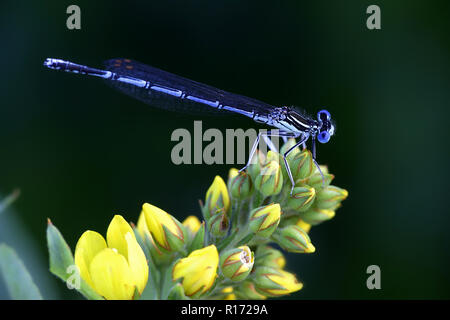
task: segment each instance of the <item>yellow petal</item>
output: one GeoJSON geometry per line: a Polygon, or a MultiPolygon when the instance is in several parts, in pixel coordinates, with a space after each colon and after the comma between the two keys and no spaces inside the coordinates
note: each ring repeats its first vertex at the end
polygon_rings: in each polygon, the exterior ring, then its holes
{"type": "Polygon", "coordinates": [[[135,290],[132,272],[124,256],[112,249],[106,248],[95,256],[90,265],[90,274],[95,291],[109,300],[128,300],[132,298],[135,290]]]}
{"type": "Polygon", "coordinates": [[[117,249],[118,253],[122,254],[124,257],[128,257],[128,245],[125,240],[125,236],[127,233],[131,233],[133,237],[135,236],[131,227],[125,220],[121,215],[115,215],[110,224],[107,231],[107,239],[108,247],[117,249]]]}
{"type": "Polygon", "coordinates": [[[137,225],[137,229],[142,238],[145,239],[146,234],[149,233],[149,230],[146,223],[145,216],[143,211],[141,211],[141,213],[138,219],[137,225]]]}
{"type": "Polygon", "coordinates": [[[128,233],[124,236],[128,246],[128,255],[127,260],[134,279],[134,283],[137,287],[141,294],[147,284],[148,276],[148,266],[146,258],[144,253],[142,249],[135,238],[131,233],[128,233]]]}
{"type": "Polygon", "coordinates": [[[210,206],[215,206],[209,208],[211,212],[215,212],[218,208],[214,207],[216,206],[219,199],[221,197],[225,212],[227,212],[230,206],[230,200],[227,187],[225,183],[221,177],[219,176],[215,176],[215,178],[209,189],[207,191],[206,196],[206,200],[209,201],[210,206]]]}
{"type": "Polygon", "coordinates": [[[177,264],[174,266],[173,273],[173,279],[183,278],[182,284],[185,290],[186,295],[190,296],[200,291],[204,293],[213,285],[217,275],[217,269],[219,261],[219,257],[217,249],[214,245],[210,245],[210,246],[194,251],[185,258],[179,260],[177,264]]]}
{"type": "Polygon", "coordinates": [[[271,280],[272,281],[283,287],[283,289],[268,289],[267,291],[271,293],[273,295],[285,295],[302,289],[303,285],[302,283],[298,282],[294,274],[282,270],[278,270],[279,274],[281,275],[273,274],[272,274],[268,276],[271,280]]]}
{"type": "Polygon", "coordinates": [[[189,229],[192,233],[196,233],[200,227],[201,225],[201,223],[199,219],[195,216],[191,216],[193,215],[189,216],[182,222],[183,225],[189,229]]]}
{"type": "Polygon", "coordinates": [[[299,227],[307,233],[310,231],[311,227],[312,226],[304,221],[305,220],[299,219],[296,224],[299,227]]]}
{"type": "Polygon", "coordinates": [[[78,267],[80,271],[80,275],[92,288],[93,286],[91,278],[89,271],[89,267],[92,261],[97,254],[104,249],[108,247],[102,235],[96,232],[87,230],[89,231],[84,232],[78,241],[76,246],[75,253],[75,263],[78,267]]]}
{"type": "Polygon", "coordinates": [[[164,226],[173,234],[179,238],[183,238],[183,234],[181,229],[179,227],[175,222],[175,218],[170,215],[161,209],[157,207],[147,203],[143,204],[143,210],[148,228],[154,239],[160,246],[169,250],[170,248],[168,243],[166,237],[163,227],[164,226]]]}

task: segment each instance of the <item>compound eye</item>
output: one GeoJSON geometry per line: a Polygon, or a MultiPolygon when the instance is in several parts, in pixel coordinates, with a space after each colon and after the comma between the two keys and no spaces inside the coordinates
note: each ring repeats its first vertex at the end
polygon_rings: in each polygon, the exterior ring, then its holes
{"type": "Polygon", "coordinates": [[[318,119],[322,121],[327,120],[329,121],[331,118],[331,117],[330,113],[326,110],[325,109],[320,111],[319,111],[317,115],[318,119]]]}
{"type": "Polygon", "coordinates": [[[318,134],[318,141],[321,143],[327,143],[330,139],[330,135],[328,131],[323,131],[318,134]]]}

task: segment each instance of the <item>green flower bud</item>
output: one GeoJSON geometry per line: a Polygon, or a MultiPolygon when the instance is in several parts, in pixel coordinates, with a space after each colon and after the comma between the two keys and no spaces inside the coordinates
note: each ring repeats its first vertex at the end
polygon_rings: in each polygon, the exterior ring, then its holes
{"type": "Polygon", "coordinates": [[[250,177],[246,172],[242,171],[233,177],[229,179],[229,189],[232,196],[232,197],[236,198],[241,199],[245,198],[251,195],[252,191],[252,182],[250,177]]]}
{"type": "Polygon", "coordinates": [[[216,237],[221,237],[225,236],[228,230],[229,226],[229,220],[227,216],[224,211],[220,210],[214,215],[207,221],[208,229],[211,234],[216,237]]]}
{"type": "Polygon", "coordinates": [[[312,175],[314,171],[315,167],[312,156],[311,152],[306,149],[301,152],[296,154],[289,163],[292,174],[295,181],[306,178],[312,175]]]}
{"type": "Polygon", "coordinates": [[[238,287],[234,289],[234,293],[238,299],[253,300],[263,300],[267,298],[266,296],[261,294],[256,291],[255,286],[251,281],[243,281],[238,287]]]}
{"type": "Polygon", "coordinates": [[[302,229],[296,225],[290,225],[278,230],[272,235],[272,237],[280,247],[289,252],[304,253],[311,253],[315,252],[315,248],[312,244],[310,239],[307,233],[302,229]]]}
{"type": "Polygon", "coordinates": [[[267,266],[279,269],[283,269],[286,265],[286,261],[284,256],[282,252],[274,248],[267,245],[260,245],[257,249],[255,255],[255,266],[267,266]]]}
{"type": "Polygon", "coordinates": [[[316,203],[317,208],[321,209],[325,209],[334,210],[339,206],[340,202],[347,198],[348,194],[347,190],[331,185],[319,191],[316,197],[316,203]]]}
{"type": "Polygon", "coordinates": [[[261,192],[266,197],[278,194],[281,190],[283,185],[283,177],[281,172],[281,168],[278,161],[270,161],[262,167],[260,174],[256,177],[255,184],[255,188],[261,192]]]}
{"type": "Polygon", "coordinates": [[[273,203],[268,205],[257,208],[251,211],[250,216],[250,221],[249,228],[257,235],[263,238],[268,238],[275,230],[280,222],[281,208],[278,203],[273,203]]]}
{"type": "MultiPolygon", "coordinates": [[[[289,138],[286,143],[284,143],[280,150],[279,154],[282,156],[291,148],[298,142],[293,138],[289,138]]],[[[301,152],[300,148],[298,147],[296,147],[290,152],[287,158],[288,161],[292,158],[297,154],[301,152]]]]}
{"type": "Polygon", "coordinates": [[[312,208],[307,211],[300,214],[302,220],[306,223],[312,225],[316,225],[328,220],[332,219],[335,215],[335,211],[327,209],[320,209],[316,207],[312,208]]]}
{"type": "Polygon", "coordinates": [[[300,212],[306,211],[310,208],[314,201],[316,194],[315,189],[307,185],[300,187],[296,187],[294,188],[292,196],[290,196],[287,202],[287,206],[291,209],[300,212]]]}
{"type": "Polygon", "coordinates": [[[227,278],[233,281],[241,281],[245,279],[251,271],[253,267],[254,261],[254,256],[248,246],[243,246],[239,247],[224,251],[220,256],[220,260],[219,264],[223,275],[227,278]]]}
{"type": "Polygon", "coordinates": [[[324,178],[325,179],[322,179],[322,175],[316,170],[316,172],[310,176],[304,179],[297,180],[297,184],[298,183],[302,185],[305,184],[310,186],[317,190],[317,189],[321,189],[330,185],[331,181],[334,179],[334,175],[332,174],[327,173],[323,172],[324,178]]]}
{"type": "Polygon", "coordinates": [[[256,291],[261,294],[267,296],[276,297],[288,294],[302,289],[303,285],[302,283],[298,282],[294,274],[287,272],[283,270],[269,267],[258,267],[255,271],[255,276],[253,282],[254,282],[256,291]]]}
{"type": "Polygon", "coordinates": [[[256,178],[260,173],[261,169],[266,161],[265,155],[258,149],[255,152],[254,156],[250,165],[247,169],[247,172],[251,177],[254,182],[256,178]]]}

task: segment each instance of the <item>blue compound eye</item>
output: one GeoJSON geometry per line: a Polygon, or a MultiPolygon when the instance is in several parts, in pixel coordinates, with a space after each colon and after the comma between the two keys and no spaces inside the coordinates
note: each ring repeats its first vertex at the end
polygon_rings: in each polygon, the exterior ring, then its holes
{"type": "Polygon", "coordinates": [[[323,131],[318,134],[318,141],[321,143],[327,143],[330,139],[330,135],[328,131],[323,131]]]}
{"type": "Polygon", "coordinates": [[[331,118],[331,116],[329,112],[328,111],[324,109],[324,110],[319,111],[317,115],[318,119],[322,121],[325,120],[330,120],[331,118]]]}

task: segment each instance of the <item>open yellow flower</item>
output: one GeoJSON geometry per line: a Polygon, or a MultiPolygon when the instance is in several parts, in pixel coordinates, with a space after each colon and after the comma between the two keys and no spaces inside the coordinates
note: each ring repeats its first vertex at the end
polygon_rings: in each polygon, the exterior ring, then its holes
{"type": "Polygon", "coordinates": [[[175,280],[183,277],[182,283],[186,296],[198,296],[209,290],[213,284],[217,276],[217,271],[219,260],[219,255],[217,249],[214,245],[210,245],[210,246],[194,251],[185,258],[180,259],[173,268],[172,277],[175,280]]]}
{"type": "Polygon", "coordinates": [[[141,294],[147,284],[148,276],[148,264],[144,253],[137,241],[132,229],[122,216],[116,215],[112,220],[107,231],[107,242],[98,232],[87,230],[80,238],[77,243],[75,251],[75,263],[79,268],[81,277],[99,294],[107,299],[116,300],[123,300],[132,299],[136,288],[141,294]]]}

